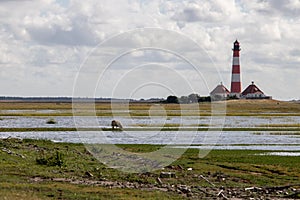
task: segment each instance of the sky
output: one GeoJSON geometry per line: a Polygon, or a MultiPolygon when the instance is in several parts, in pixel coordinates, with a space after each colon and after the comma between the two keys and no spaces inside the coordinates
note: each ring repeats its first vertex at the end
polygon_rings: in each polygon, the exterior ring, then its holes
{"type": "Polygon", "coordinates": [[[180,96],[196,92],[204,97],[221,82],[230,89],[233,42],[238,39],[241,46],[240,57],[242,86],[243,90],[253,81],[263,91],[275,99],[284,100],[300,99],[299,89],[300,85],[300,0],[277,1],[273,0],[214,0],[210,1],[196,0],[84,0],[0,0],[0,96],[68,96],[134,98],[166,97],[170,94],[180,96]]]}

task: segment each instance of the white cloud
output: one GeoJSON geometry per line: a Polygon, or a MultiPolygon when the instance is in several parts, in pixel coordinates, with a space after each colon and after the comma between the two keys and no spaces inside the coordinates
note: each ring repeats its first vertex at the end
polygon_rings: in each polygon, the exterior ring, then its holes
{"type": "MultiPolygon", "coordinates": [[[[122,0],[101,1],[91,0],[42,0],[38,1],[0,1],[0,36],[1,42],[0,51],[1,85],[15,85],[14,89],[8,91],[4,86],[0,86],[0,92],[5,95],[72,95],[73,80],[80,65],[95,45],[116,34],[137,28],[156,27],[176,31],[189,37],[205,50],[215,63],[222,75],[225,84],[229,86],[231,66],[232,43],[236,38],[240,40],[242,49],[241,56],[244,87],[250,81],[256,79],[259,86],[270,95],[280,99],[293,98],[300,98],[298,94],[294,92],[300,86],[298,81],[300,60],[299,50],[300,40],[298,36],[300,31],[300,5],[299,0],[276,1],[268,0],[257,0],[253,1],[243,0],[217,0],[213,1],[195,0],[174,1],[122,0]],[[283,91],[275,90],[283,85],[294,85],[283,91]],[[272,79],[278,80],[271,84],[268,75],[271,70],[272,79]],[[52,88],[53,84],[59,85],[56,90],[52,88]],[[38,86],[33,84],[37,82],[44,82],[38,86]],[[285,68],[284,74],[279,72],[285,68]]],[[[131,57],[127,57],[119,66],[139,63],[146,57],[150,60],[168,63],[172,66],[176,63],[172,57],[166,57],[162,59],[160,54],[154,53],[137,52],[131,57]]],[[[116,54],[116,46],[134,44],[150,44],[159,38],[140,38],[136,36],[123,42],[115,41],[106,53],[116,54]]],[[[164,40],[165,43],[179,51],[186,50],[188,54],[200,60],[207,59],[207,54],[193,55],[193,49],[190,49],[188,43],[176,40],[164,40]]],[[[192,71],[184,71],[184,66],[177,61],[177,69],[187,74],[192,71]]],[[[213,87],[220,81],[210,78],[208,86],[213,87]]],[[[208,70],[203,72],[205,77],[212,76],[208,70]]],[[[147,75],[140,73],[140,80],[147,75]]],[[[199,88],[199,92],[204,92],[203,88],[199,88]]]]}

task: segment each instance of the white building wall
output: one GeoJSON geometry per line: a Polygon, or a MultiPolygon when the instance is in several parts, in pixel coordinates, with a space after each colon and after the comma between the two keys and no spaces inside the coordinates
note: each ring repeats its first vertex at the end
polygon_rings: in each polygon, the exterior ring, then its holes
{"type": "Polygon", "coordinates": [[[249,98],[258,98],[265,97],[267,96],[261,93],[250,93],[248,94],[244,97],[249,98]]]}

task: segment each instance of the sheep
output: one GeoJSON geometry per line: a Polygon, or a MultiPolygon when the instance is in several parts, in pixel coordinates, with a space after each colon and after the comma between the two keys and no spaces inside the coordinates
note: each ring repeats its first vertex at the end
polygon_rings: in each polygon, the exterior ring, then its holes
{"type": "Polygon", "coordinates": [[[113,131],[115,127],[116,128],[119,128],[121,131],[123,128],[123,127],[121,123],[122,122],[120,122],[116,120],[112,120],[111,124],[112,128],[113,131]]]}

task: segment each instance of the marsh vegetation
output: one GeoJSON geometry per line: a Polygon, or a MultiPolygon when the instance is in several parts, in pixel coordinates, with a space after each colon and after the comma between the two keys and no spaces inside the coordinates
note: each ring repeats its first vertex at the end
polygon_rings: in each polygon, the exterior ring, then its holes
{"type": "MultiPolygon", "coordinates": [[[[50,141],[25,139],[0,139],[0,150],[1,161],[0,170],[1,174],[0,179],[0,195],[9,199],[16,198],[39,199],[87,199],[105,199],[109,198],[118,199],[200,199],[218,198],[218,193],[222,190],[222,194],[229,198],[237,197],[242,198],[258,198],[262,196],[270,198],[299,198],[299,186],[300,173],[299,164],[300,158],[296,156],[278,156],[270,154],[266,151],[236,150],[213,150],[204,158],[198,158],[199,150],[195,149],[190,149],[172,164],[160,170],[146,173],[127,174],[116,169],[112,169],[106,166],[93,157],[82,144],[54,143],[50,141]],[[175,177],[158,179],[162,171],[174,173],[175,177]],[[244,190],[252,187],[253,189],[244,190]]],[[[161,145],[117,145],[127,151],[134,152],[146,152],[158,150],[161,145]]]]}
{"type": "MultiPolygon", "coordinates": [[[[95,112],[100,126],[83,126],[78,133],[73,120],[72,104],[66,103],[0,103],[0,161],[0,197],[6,199],[217,199],[236,198],[247,199],[251,198],[260,199],[295,199],[300,198],[300,167],[299,121],[300,117],[300,104],[295,102],[282,102],[271,100],[247,101],[239,101],[233,100],[226,103],[225,119],[223,127],[213,126],[210,122],[212,107],[210,103],[190,104],[163,104],[159,105],[135,103],[127,105],[121,104],[112,105],[108,103],[95,103],[95,112]],[[126,173],[119,170],[105,165],[94,157],[81,142],[84,136],[93,138],[92,142],[98,144],[105,140],[96,135],[99,131],[104,132],[113,144],[126,151],[139,153],[156,151],[166,145],[171,137],[175,137],[179,131],[188,138],[195,132],[197,136],[195,142],[190,146],[179,144],[169,148],[189,148],[179,159],[161,169],[142,173],[126,173]],[[212,145],[204,143],[200,140],[221,128],[223,132],[219,137],[218,143],[212,145]],[[124,126],[123,131],[112,131],[110,123],[113,117],[119,118],[124,126]],[[199,153],[209,150],[215,147],[206,157],[200,158],[199,153]],[[55,123],[47,123],[51,118],[55,123]],[[161,176],[166,174],[171,176],[161,176]]],[[[90,105],[83,104],[76,107],[76,115],[88,120],[94,113],[89,110],[90,105]]]]}

